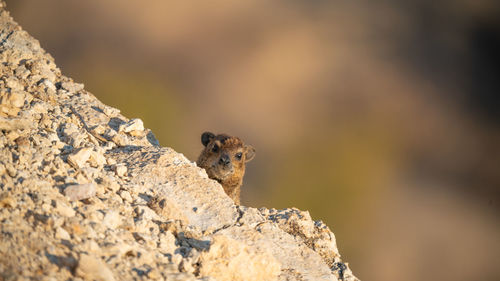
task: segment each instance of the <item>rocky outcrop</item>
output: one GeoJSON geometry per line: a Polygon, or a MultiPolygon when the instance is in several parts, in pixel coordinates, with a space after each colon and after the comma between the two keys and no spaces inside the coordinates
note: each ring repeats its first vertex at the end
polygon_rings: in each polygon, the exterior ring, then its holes
{"type": "Polygon", "coordinates": [[[205,172],[183,156],[169,148],[160,147],[152,132],[144,127],[139,119],[126,119],[118,110],[102,104],[80,84],[61,74],[52,57],[43,50],[38,43],[15,23],[1,3],[0,21],[0,280],[147,280],[357,280],[340,258],[333,233],[323,223],[312,220],[308,213],[294,209],[278,210],[258,209],[235,205],[218,183],[208,178],[205,172]]]}

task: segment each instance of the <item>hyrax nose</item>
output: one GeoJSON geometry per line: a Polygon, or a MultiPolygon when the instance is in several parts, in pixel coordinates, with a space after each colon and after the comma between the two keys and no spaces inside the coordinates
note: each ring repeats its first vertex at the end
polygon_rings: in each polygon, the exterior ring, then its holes
{"type": "Polygon", "coordinates": [[[231,164],[230,157],[227,155],[225,154],[220,157],[219,162],[222,165],[227,166],[231,164]]]}

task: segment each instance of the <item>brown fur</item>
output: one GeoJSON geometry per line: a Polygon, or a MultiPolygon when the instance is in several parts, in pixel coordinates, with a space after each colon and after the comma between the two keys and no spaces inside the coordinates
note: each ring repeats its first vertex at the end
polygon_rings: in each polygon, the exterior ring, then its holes
{"type": "Polygon", "coordinates": [[[225,192],[236,204],[240,205],[240,192],[244,174],[245,174],[245,163],[251,161],[255,155],[255,150],[252,146],[244,144],[239,138],[230,136],[223,134],[215,135],[209,132],[204,132],[201,138],[204,148],[197,161],[197,165],[205,169],[209,177],[217,181],[222,185],[225,192]]]}

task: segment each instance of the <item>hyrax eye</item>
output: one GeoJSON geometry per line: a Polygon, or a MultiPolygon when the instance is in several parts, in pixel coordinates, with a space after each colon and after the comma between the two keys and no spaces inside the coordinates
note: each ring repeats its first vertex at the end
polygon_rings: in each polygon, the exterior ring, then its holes
{"type": "Polygon", "coordinates": [[[242,156],[242,155],[241,151],[240,153],[238,153],[234,156],[239,160],[241,160],[242,156]]]}
{"type": "Polygon", "coordinates": [[[212,149],[212,152],[216,153],[220,150],[219,149],[218,145],[214,145],[212,149]]]}

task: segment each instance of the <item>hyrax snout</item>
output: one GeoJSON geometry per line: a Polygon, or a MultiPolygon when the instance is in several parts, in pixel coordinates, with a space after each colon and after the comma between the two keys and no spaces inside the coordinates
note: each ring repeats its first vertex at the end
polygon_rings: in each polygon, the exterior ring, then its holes
{"type": "Polygon", "coordinates": [[[227,195],[233,199],[236,204],[240,204],[240,191],[245,171],[245,164],[253,159],[255,155],[255,150],[251,145],[246,145],[239,138],[223,134],[216,135],[210,132],[204,132],[201,137],[201,141],[204,147],[197,161],[198,166],[204,168],[210,178],[219,182],[223,187],[227,195]]]}

